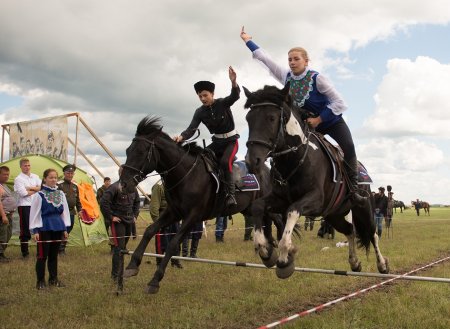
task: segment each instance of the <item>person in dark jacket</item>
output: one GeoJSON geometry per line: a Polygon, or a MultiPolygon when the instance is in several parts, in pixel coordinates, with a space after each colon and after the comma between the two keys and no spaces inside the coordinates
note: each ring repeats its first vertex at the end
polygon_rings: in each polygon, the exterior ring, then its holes
{"type": "MultiPolygon", "coordinates": [[[[78,186],[72,182],[76,168],[74,165],[70,165],[70,164],[63,167],[64,178],[63,182],[57,184],[59,190],[63,191],[66,197],[69,208],[70,214],[71,225],[68,229],[69,235],[73,228],[75,216],[77,213],[80,218],[81,216],[82,206],[80,200],[78,186]]],[[[67,240],[61,241],[59,252],[61,254],[65,254],[65,250],[67,242],[67,240]]]]}
{"type": "Polygon", "coordinates": [[[384,193],[385,192],[385,188],[383,187],[379,187],[379,193],[375,194],[375,222],[377,229],[377,233],[380,238],[382,234],[382,228],[383,218],[385,218],[387,213],[388,202],[388,198],[387,197],[384,193]]]}
{"type": "MultiPolygon", "coordinates": [[[[158,220],[162,212],[167,208],[167,204],[164,187],[162,180],[159,180],[153,185],[152,190],[152,195],[150,203],[150,212],[151,218],[154,222],[158,220]]],[[[163,255],[167,249],[168,245],[172,239],[178,231],[180,226],[179,222],[176,222],[164,228],[159,230],[155,236],[155,250],[157,254],[163,255]]],[[[174,267],[182,269],[183,267],[180,261],[176,259],[171,258],[172,267],[174,267]]],[[[161,263],[162,258],[156,258],[157,266],[161,263]]],[[[175,255],[179,256],[180,252],[179,247],[175,255]]]]}
{"type": "Polygon", "coordinates": [[[238,150],[238,138],[240,137],[235,129],[234,119],[230,107],[240,98],[240,89],[236,81],[237,76],[231,65],[229,68],[229,77],[232,84],[231,94],[224,98],[214,99],[215,84],[209,81],[199,81],[194,84],[194,88],[199,98],[203,105],[196,110],[192,120],[188,128],[179,135],[174,137],[174,140],[179,143],[192,137],[200,124],[203,123],[213,135],[212,143],[207,147],[213,151],[217,158],[223,173],[226,192],[225,206],[229,207],[236,205],[235,190],[232,174],[233,161],[238,150]]]}
{"type": "MultiPolygon", "coordinates": [[[[140,199],[137,189],[132,193],[125,193],[120,188],[119,181],[115,181],[105,192],[102,197],[100,205],[104,218],[109,224],[111,228],[111,238],[114,245],[112,256],[112,268],[111,275],[112,279],[116,281],[118,280],[120,261],[120,251],[125,249],[132,231],[132,226],[139,214],[140,199]]],[[[122,167],[119,168],[119,177],[122,171],[122,167]]]]}

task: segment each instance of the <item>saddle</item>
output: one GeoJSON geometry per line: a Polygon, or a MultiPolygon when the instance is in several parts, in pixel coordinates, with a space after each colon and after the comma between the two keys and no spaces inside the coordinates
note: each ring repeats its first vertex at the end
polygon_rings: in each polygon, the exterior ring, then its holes
{"type": "MultiPolygon", "coordinates": [[[[324,216],[334,208],[341,201],[344,196],[344,188],[346,184],[344,182],[348,185],[350,181],[344,166],[344,155],[342,149],[337,145],[332,144],[321,134],[317,132],[310,133],[315,137],[319,144],[328,156],[333,169],[333,175],[332,179],[335,184],[333,190],[332,198],[324,211],[322,215],[324,216]]],[[[358,184],[371,184],[372,180],[368,174],[366,169],[358,160],[358,184]]]]}
{"type": "MultiPolygon", "coordinates": [[[[344,154],[342,150],[338,145],[334,145],[327,140],[323,135],[317,132],[312,132],[312,134],[318,141],[328,156],[331,163],[333,167],[333,181],[338,182],[338,169],[342,170],[344,175],[346,175],[346,172],[342,166],[344,165],[344,154]]],[[[373,182],[366,169],[362,163],[358,159],[358,184],[362,185],[365,184],[369,184],[373,183],[373,182]]]]}
{"type": "MultiPolygon", "coordinates": [[[[233,164],[233,171],[232,175],[236,188],[240,191],[256,191],[260,190],[260,185],[258,180],[254,174],[250,174],[246,164],[244,161],[235,161],[233,164]]],[[[219,191],[220,185],[220,178],[223,175],[219,167],[217,159],[214,153],[209,149],[205,148],[205,151],[201,155],[206,171],[211,174],[214,178],[217,184],[216,193],[220,192],[219,191]]]]}

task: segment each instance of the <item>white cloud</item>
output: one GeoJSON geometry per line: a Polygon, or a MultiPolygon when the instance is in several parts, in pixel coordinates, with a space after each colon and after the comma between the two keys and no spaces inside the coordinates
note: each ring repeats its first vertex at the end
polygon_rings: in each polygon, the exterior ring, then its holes
{"type": "Polygon", "coordinates": [[[395,139],[381,138],[377,138],[357,148],[358,157],[362,159],[371,176],[374,181],[374,187],[390,185],[394,186],[395,198],[409,203],[411,200],[427,198],[429,199],[425,201],[433,203],[448,203],[448,195],[450,195],[450,179],[446,175],[449,162],[449,156],[445,157],[444,152],[435,145],[413,138],[401,138],[395,139]]]}
{"type": "Polygon", "coordinates": [[[447,131],[450,124],[450,94],[447,89],[450,84],[450,64],[442,64],[434,59],[426,57],[419,57],[414,61],[407,59],[390,59],[387,65],[387,72],[382,81],[375,96],[376,108],[374,115],[367,120],[364,125],[368,129],[366,133],[384,134],[384,136],[425,135],[443,138],[449,138],[447,131]]]}

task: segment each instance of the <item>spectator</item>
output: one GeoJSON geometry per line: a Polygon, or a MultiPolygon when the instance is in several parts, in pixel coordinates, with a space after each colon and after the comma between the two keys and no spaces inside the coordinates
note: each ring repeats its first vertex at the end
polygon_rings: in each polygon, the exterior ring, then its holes
{"type": "Polygon", "coordinates": [[[418,217],[420,214],[421,203],[419,199],[416,199],[416,202],[414,204],[415,209],[418,217]]]}
{"type": "Polygon", "coordinates": [[[317,236],[321,237],[322,238],[334,239],[335,237],[335,230],[332,225],[327,222],[322,218],[321,221],[320,227],[318,231],[317,236]]]}
{"type": "MultiPolygon", "coordinates": [[[[104,183],[97,191],[97,196],[96,194],[97,201],[100,206],[101,203],[101,199],[104,193],[109,187],[111,184],[111,178],[109,177],[105,177],[104,179],[104,183]]],[[[108,243],[109,243],[111,249],[111,253],[113,252],[114,244],[113,244],[111,239],[110,224],[109,222],[105,220],[104,223],[105,223],[105,227],[109,237],[110,238],[108,243]]],[[[103,214],[102,212],[103,217],[105,217],[103,214]]]]}
{"type": "Polygon", "coordinates": [[[252,233],[254,226],[253,220],[251,216],[245,215],[244,216],[244,226],[245,224],[244,233],[244,241],[251,241],[252,239],[252,233]]]}
{"type": "MultiPolygon", "coordinates": [[[[113,243],[111,278],[116,282],[119,278],[119,272],[121,264],[121,250],[125,250],[131,233],[132,224],[136,219],[139,214],[140,201],[138,191],[136,190],[132,193],[126,193],[121,190],[119,181],[116,181],[105,191],[101,199],[100,207],[105,219],[111,227],[111,236],[113,243]]],[[[119,167],[119,176],[121,175],[122,167],[119,167]]]]}
{"type": "Polygon", "coordinates": [[[203,231],[203,222],[197,222],[191,230],[191,232],[187,234],[182,243],[182,256],[184,257],[188,257],[189,245],[189,240],[191,240],[191,243],[189,257],[192,258],[198,258],[197,255],[197,251],[200,239],[201,239],[203,231]]]}
{"type": "MultiPolygon", "coordinates": [[[[64,177],[63,182],[58,184],[58,189],[64,192],[69,207],[71,224],[68,230],[69,235],[73,228],[75,215],[78,213],[78,216],[81,217],[82,206],[80,200],[78,186],[72,182],[76,168],[74,165],[70,165],[63,166],[63,171],[64,177]]],[[[65,250],[67,242],[66,240],[61,242],[59,252],[61,254],[65,254],[65,250]]]]}
{"type": "Polygon", "coordinates": [[[224,241],[224,234],[227,228],[228,222],[228,218],[225,216],[218,216],[216,219],[216,230],[215,232],[216,242],[221,243],[225,242],[224,241]]]}
{"type": "Polygon", "coordinates": [[[388,195],[386,219],[386,227],[389,228],[390,228],[392,220],[393,214],[394,204],[394,200],[393,196],[394,192],[392,192],[392,187],[389,185],[387,185],[388,195]]]}
{"type": "Polygon", "coordinates": [[[97,194],[96,197],[99,204],[100,204],[101,197],[103,196],[104,192],[108,189],[111,184],[111,178],[109,177],[105,177],[104,180],[104,184],[97,190],[97,194]]]}
{"type": "Polygon", "coordinates": [[[19,161],[21,172],[14,180],[14,190],[19,195],[18,206],[18,210],[20,221],[20,233],[19,237],[21,244],[21,251],[23,258],[27,258],[29,255],[29,241],[31,238],[29,227],[30,208],[32,200],[32,195],[40,191],[41,187],[41,179],[35,174],[31,173],[31,167],[29,159],[23,158],[19,161]]]}
{"type": "Polygon", "coordinates": [[[383,217],[384,219],[387,213],[388,199],[384,193],[385,189],[384,187],[379,187],[378,191],[380,192],[375,195],[375,222],[378,236],[381,238],[382,233],[382,229],[383,217]]]}
{"type": "MultiPolygon", "coordinates": [[[[152,195],[150,203],[150,214],[153,221],[156,222],[159,218],[161,214],[167,207],[167,203],[164,190],[164,186],[161,180],[159,180],[153,185],[152,190],[152,195]]],[[[179,229],[179,222],[176,222],[158,231],[158,232],[155,236],[155,249],[157,254],[164,254],[171,240],[178,231],[179,229]]],[[[181,263],[178,259],[171,259],[171,266],[182,269],[183,267],[181,263]]],[[[157,258],[156,261],[158,266],[161,262],[161,258],[157,258]]],[[[175,255],[180,255],[179,245],[175,255]]]]}
{"type": "Polygon", "coordinates": [[[10,260],[4,254],[7,247],[12,234],[12,214],[16,211],[17,207],[17,203],[12,193],[5,183],[9,180],[10,169],[6,166],[2,166],[0,169],[0,214],[1,218],[0,223],[0,262],[7,262],[10,260]]]}
{"type": "Polygon", "coordinates": [[[29,228],[32,233],[37,244],[37,252],[36,269],[37,281],[36,288],[39,290],[46,288],[45,281],[45,267],[47,262],[49,274],[48,284],[51,286],[64,287],[64,285],[58,278],[58,253],[61,240],[68,238],[68,230],[71,224],[69,208],[64,193],[58,189],[57,185],[58,175],[55,169],[46,169],[43,175],[43,186],[36,196],[32,198],[29,215],[29,228]]]}

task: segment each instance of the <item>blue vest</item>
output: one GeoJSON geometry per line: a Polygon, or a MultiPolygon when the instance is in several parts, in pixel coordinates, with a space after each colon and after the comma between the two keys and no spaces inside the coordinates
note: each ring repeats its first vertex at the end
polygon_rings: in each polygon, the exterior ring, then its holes
{"type": "Polygon", "coordinates": [[[62,200],[62,191],[50,189],[44,186],[43,186],[39,194],[42,200],[41,211],[41,215],[43,227],[39,231],[67,231],[62,217],[61,216],[64,210],[64,206],[62,200]]]}
{"type": "Polygon", "coordinates": [[[310,69],[302,79],[297,80],[292,78],[289,72],[287,77],[286,82],[290,82],[290,93],[293,99],[293,105],[298,108],[302,108],[322,118],[322,123],[315,129],[320,132],[333,125],[338,121],[339,121],[342,115],[335,115],[330,108],[326,107],[330,102],[326,96],[320,93],[317,89],[316,80],[319,73],[310,69]]]}

